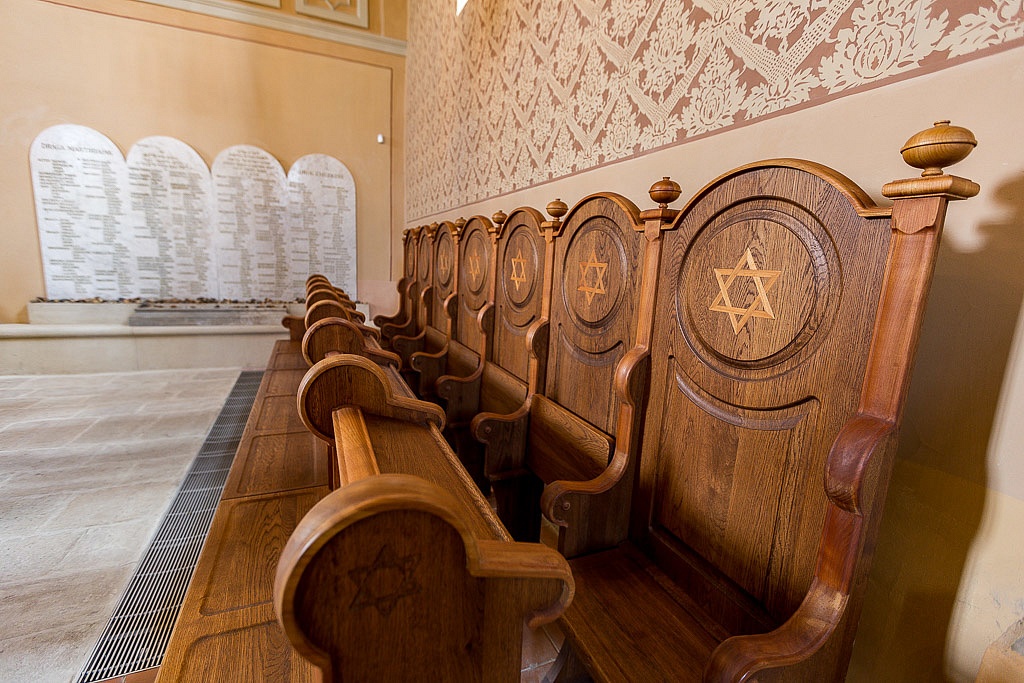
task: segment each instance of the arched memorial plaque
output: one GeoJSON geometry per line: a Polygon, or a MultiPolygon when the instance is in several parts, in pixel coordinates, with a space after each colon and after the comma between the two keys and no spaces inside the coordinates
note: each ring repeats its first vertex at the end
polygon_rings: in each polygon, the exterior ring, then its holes
{"type": "Polygon", "coordinates": [[[48,296],[52,298],[82,298],[95,297],[114,299],[137,296],[136,269],[132,258],[133,248],[128,230],[128,172],[122,153],[109,138],[89,128],[68,123],[46,129],[36,138],[30,150],[31,172],[36,204],[37,221],[48,296]]]}

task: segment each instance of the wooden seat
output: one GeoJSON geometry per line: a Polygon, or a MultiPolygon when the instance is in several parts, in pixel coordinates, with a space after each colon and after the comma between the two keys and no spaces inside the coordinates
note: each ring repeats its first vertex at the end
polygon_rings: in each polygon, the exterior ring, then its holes
{"type": "Polygon", "coordinates": [[[434,395],[434,377],[422,377],[414,357],[432,356],[441,358],[447,351],[447,345],[458,317],[459,242],[461,235],[461,227],[452,222],[444,221],[427,233],[427,239],[432,239],[430,270],[430,285],[424,289],[421,295],[422,316],[418,334],[414,336],[398,335],[391,338],[392,349],[402,358],[402,373],[410,387],[420,396],[427,397],[434,395]]]}
{"type": "Polygon", "coordinates": [[[403,275],[397,286],[399,310],[392,316],[381,314],[374,317],[373,322],[381,331],[381,343],[384,348],[389,348],[391,337],[397,334],[409,334],[416,319],[416,307],[419,301],[418,293],[420,285],[417,275],[417,252],[421,227],[403,230],[403,275]]]}
{"type": "MultiPolygon", "coordinates": [[[[969,132],[940,125],[907,143],[907,162],[926,170],[924,177],[888,184],[882,193],[896,201],[892,209],[876,207],[864,192],[836,172],[806,161],[778,160],[749,165],[720,177],[697,194],[665,232],[650,361],[650,392],[643,415],[638,481],[632,501],[628,543],[571,561],[579,595],[561,622],[567,638],[559,662],[565,680],[582,664],[595,680],[815,681],[842,680],[847,667],[892,463],[894,445],[947,201],[973,196],[978,186],[940,171],[970,151],[969,132]]],[[[620,415],[642,407],[620,390],[620,415]]],[[[620,385],[628,385],[632,372],[622,365],[620,385]]]]}
{"type": "Polygon", "coordinates": [[[411,306],[411,316],[401,324],[386,324],[381,327],[382,338],[384,347],[397,352],[392,342],[396,337],[409,338],[418,338],[427,326],[431,313],[433,287],[435,239],[440,225],[436,223],[416,229],[415,234],[416,258],[416,273],[414,285],[410,286],[411,306]]]}
{"type": "MultiPolygon", "coordinates": [[[[569,211],[561,201],[548,206],[555,220],[544,223],[551,273],[544,279],[552,286],[542,305],[542,315],[529,331],[532,371],[528,398],[517,411],[506,415],[480,414],[473,420],[474,435],[486,445],[487,468],[496,489],[508,489],[498,499],[500,515],[508,527],[522,531],[524,540],[539,536],[542,509],[557,533],[559,550],[570,557],[623,540],[626,536],[633,471],[625,466],[636,447],[639,411],[625,418],[618,413],[616,368],[635,344],[645,346],[653,313],[653,291],[661,229],[674,212],[662,208],[643,213],[630,201],[610,192],[587,196],[569,211]]],[[[639,395],[645,390],[645,367],[641,363],[626,389],[639,395]]]]}
{"type": "MultiPolygon", "coordinates": [[[[545,280],[546,249],[541,231],[542,215],[534,209],[523,206],[507,216],[499,211],[493,215],[493,244],[489,298],[485,303],[465,307],[459,318],[459,327],[472,325],[481,342],[480,352],[484,360],[469,372],[458,373],[454,368],[436,380],[437,393],[445,405],[449,439],[462,461],[482,485],[501,498],[506,492],[500,482],[496,489],[491,486],[496,471],[485,471],[483,445],[473,436],[472,421],[480,413],[506,414],[516,411],[525,401],[530,370],[527,336],[530,327],[540,318],[545,280]]],[[[525,538],[530,534],[513,526],[509,529],[516,538],[525,538]]],[[[535,360],[533,364],[535,374],[543,375],[542,360],[535,360]]],[[[499,501],[499,507],[509,506],[499,501]]]]}
{"type": "Polygon", "coordinates": [[[485,308],[489,309],[493,298],[496,227],[484,216],[473,216],[468,221],[461,219],[455,221],[458,253],[453,306],[456,312],[446,326],[449,336],[440,348],[433,351],[422,350],[411,355],[409,365],[418,376],[413,385],[421,399],[435,400],[437,396],[437,381],[442,375],[467,376],[476,371],[488,353],[488,337],[492,334],[493,318],[488,314],[482,321],[479,317],[485,308]]]}

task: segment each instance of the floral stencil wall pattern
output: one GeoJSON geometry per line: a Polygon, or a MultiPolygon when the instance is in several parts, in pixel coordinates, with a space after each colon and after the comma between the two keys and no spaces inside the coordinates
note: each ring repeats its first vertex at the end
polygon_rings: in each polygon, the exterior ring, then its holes
{"type": "Polygon", "coordinates": [[[471,0],[461,16],[455,17],[454,0],[416,0],[409,3],[407,213],[409,220],[663,147],[790,108],[882,82],[918,70],[940,68],[948,60],[1024,42],[1024,0],[471,0]]]}

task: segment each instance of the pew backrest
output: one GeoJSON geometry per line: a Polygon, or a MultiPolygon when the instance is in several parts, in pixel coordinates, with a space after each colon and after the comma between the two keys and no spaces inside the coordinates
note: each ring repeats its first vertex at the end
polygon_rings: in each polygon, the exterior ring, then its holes
{"type": "Polygon", "coordinates": [[[490,359],[492,363],[525,383],[529,380],[529,356],[527,352],[527,334],[530,328],[541,316],[544,296],[546,247],[541,232],[542,214],[533,208],[525,207],[515,210],[500,222],[500,230],[497,246],[497,269],[494,296],[494,319],[490,359]]]}
{"type": "Polygon", "coordinates": [[[611,193],[593,195],[578,202],[567,215],[554,244],[554,274],[548,308],[548,341],[547,368],[543,392],[546,397],[608,435],[614,433],[617,406],[614,377],[617,365],[633,344],[638,317],[638,304],[644,247],[643,228],[639,209],[626,198],[611,193]]]}
{"type": "Polygon", "coordinates": [[[459,242],[459,272],[457,284],[458,300],[458,315],[452,326],[453,339],[483,358],[487,358],[490,330],[482,327],[478,318],[482,309],[490,303],[493,297],[494,277],[494,242],[492,238],[495,229],[490,220],[482,216],[473,216],[462,226],[459,242]]]}

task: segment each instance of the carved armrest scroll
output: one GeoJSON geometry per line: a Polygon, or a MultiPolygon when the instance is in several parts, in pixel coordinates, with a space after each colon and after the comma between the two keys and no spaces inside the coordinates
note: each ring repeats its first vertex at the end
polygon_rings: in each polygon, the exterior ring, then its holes
{"type": "Polygon", "coordinates": [[[481,413],[474,417],[471,423],[471,431],[475,438],[485,445],[485,473],[489,476],[497,476],[506,471],[519,471],[524,467],[527,445],[526,441],[530,412],[530,398],[520,408],[509,414],[481,413]]]}
{"type": "Polygon", "coordinates": [[[479,411],[481,385],[485,364],[482,360],[472,374],[466,376],[444,375],[437,378],[435,385],[438,396],[446,400],[446,413],[449,424],[464,423],[472,419],[479,411]]]}
{"type": "Polygon", "coordinates": [[[368,413],[428,425],[432,423],[442,430],[445,423],[444,411],[439,407],[427,402],[395,395],[390,382],[382,369],[371,360],[356,355],[342,354],[329,357],[316,363],[307,373],[300,384],[297,399],[298,412],[303,422],[315,435],[333,445],[334,441],[333,412],[342,406],[355,406],[368,413]]]}

